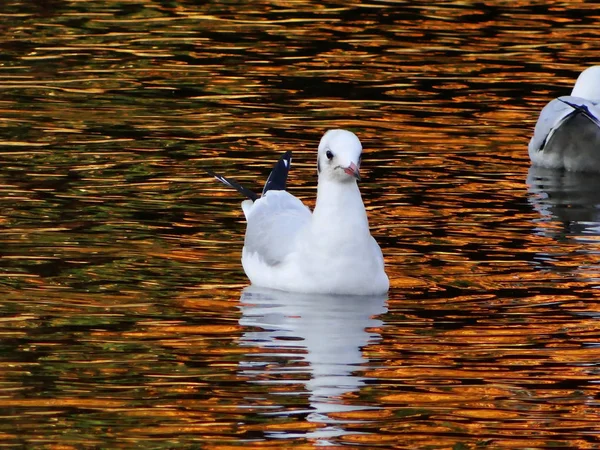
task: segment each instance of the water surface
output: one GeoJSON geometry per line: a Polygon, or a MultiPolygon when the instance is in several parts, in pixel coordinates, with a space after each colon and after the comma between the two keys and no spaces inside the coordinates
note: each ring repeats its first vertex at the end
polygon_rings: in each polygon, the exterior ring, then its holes
{"type": "Polygon", "coordinates": [[[91,1],[13,1],[0,10],[0,193],[0,289],[2,293],[0,325],[0,445],[9,448],[309,448],[326,444],[351,448],[597,448],[599,439],[599,232],[596,178],[528,169],[527,145],[539,110],[551,98],[568,93],[579,71],[596,62],[598,13],[591,4],[521,2],[512,4],[448,2],[434,7],[428,2],[279,2],[91,1]],[[338,126],[355,131],[364,143],[362,191],[373,233],[382,246],[392,284],[388,298],[319,298],[249,289],[239,261],[245,226],[237,195],[206,176],[206,168],[232,175],[257,191],[280,152],[294,150],[290,190],[313,206],[316,191],[315,148],[323,132],[338,126]]]}

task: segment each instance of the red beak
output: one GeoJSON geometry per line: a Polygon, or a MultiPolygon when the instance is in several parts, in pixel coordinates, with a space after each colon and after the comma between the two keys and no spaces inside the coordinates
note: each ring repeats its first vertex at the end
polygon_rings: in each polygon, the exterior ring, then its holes
{"type": "Polygon", "coordinates": [[[352,163],[346,168],[344,168],[345,173],[346,173],[349,175],[353,176],[358,180],[360,180],[360,176],[359,169],[354,163],[352,163]]]}

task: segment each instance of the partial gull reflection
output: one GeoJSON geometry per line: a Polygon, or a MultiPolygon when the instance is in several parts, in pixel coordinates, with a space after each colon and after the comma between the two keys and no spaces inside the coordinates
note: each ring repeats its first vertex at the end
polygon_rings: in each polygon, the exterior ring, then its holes
{"type": "MultiPolygon", "coordinates": [[[[282,415],[308,413],[307,421],[330,424],[304,436],[320,438],[343,435],[345,431],[333,420],[327,417],[327,413],[369,409],[373,407],[351,403],[342,395],[356,391],[364,385],[365,379],[359,373],[369,361],[361,352],[363,347],[380,339],[380,335],[373,330],[382,325],[382,321],[374,317],[387,311],[386,304],[387,296],[337,296],[291,293],[250,286],[242,292],[240,308],[243,314],[239,324],[258,330],[245,332],[241,339],[241,344],[265,349],[260,360],[243,362],[242,373],[256,382],[278,384],[303,383],[308,394],[309,410],[300,411],[285,409],[277,414],[282,415]],[[283,358],[287,363],[277,364],[283,358]]],[[[289,434],[279,437],[295,437],[289,434]]],[[[256,353],[248,357],[258,357],[256,353]]]]}
{"type": "Polygon", "coordinates": [[[537,231],[546,236],[556,238],[594,236],[600,235],[600,176],[596,173],[586,173],[547,169],[531,166],[528,173],[527,181],[529,193],[529,202],[540,215],[540,226],[537,227],[537,231]],[[543,226],[551,222],[558,222],[563,223],[561,228],[543,226]]]}

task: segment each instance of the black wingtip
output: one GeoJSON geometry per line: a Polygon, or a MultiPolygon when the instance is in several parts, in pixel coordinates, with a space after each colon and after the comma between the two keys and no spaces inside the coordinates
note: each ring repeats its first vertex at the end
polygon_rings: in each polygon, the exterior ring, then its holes
{"type": "Polygon", "coordinates": [[[209,170],[205,170],[208,174],[227,186],[231,187],[246,197],[254,201],[258,200],[258,195],[250,190],[244,187],[234,180],[217,174],[209,170]]]}
{"type": "MultiPolygon", "coordinates": [[[[287,178],[291,164],[292,151],[286,151],[279,159],[273,168],[267,180],[262,193],[263,196],[268,190],[285,190],[287,178]]],[[[259,198],[257,194],[244,187],[234,180],[217,174],[207,169],[206,172],[220,182],[232,188],[253,201],[255,201],[259,198]]]]}
{"type": "Polygon", "coordinates": [[[287,177],[291,166],[292,155],[292,151],[286,151],[279,159],[273,168],[265,184],[262,194],[263,195],[270,190],[285,190],[286,188],[287,177]]]}

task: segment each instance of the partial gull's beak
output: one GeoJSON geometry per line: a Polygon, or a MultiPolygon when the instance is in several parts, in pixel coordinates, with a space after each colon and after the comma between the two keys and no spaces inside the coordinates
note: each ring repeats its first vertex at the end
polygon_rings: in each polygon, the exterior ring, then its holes
{"type": "Polygon", "coordinates": [[[360,180],[360,176],[359,169],[354,163],[351,163],[348,167],[344,168],[345,173],[349,175],[353,176],[358,180],[360,180]]]}

